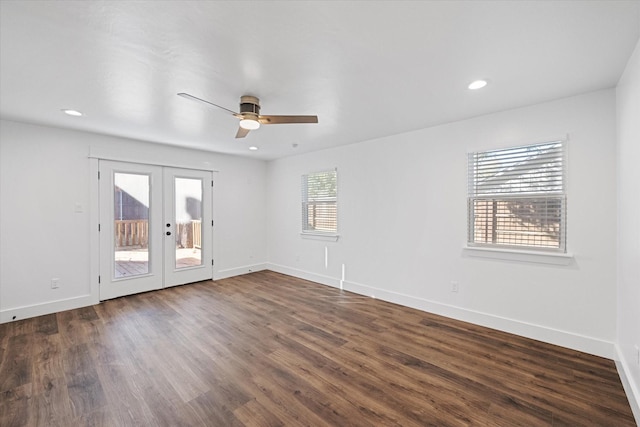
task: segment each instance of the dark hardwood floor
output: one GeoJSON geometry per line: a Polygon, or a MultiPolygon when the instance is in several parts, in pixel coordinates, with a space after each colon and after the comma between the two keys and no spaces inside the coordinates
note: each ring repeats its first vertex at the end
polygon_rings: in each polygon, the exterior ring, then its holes
{"type": "Polygon", "coordinates": [[[260,272],[215,282],[204,282],[112,300],[94,306],[0,325],[0,426],[300,426],[635,426],[631,410],[612,361],[376,300],[271,272],[260,272]]]}

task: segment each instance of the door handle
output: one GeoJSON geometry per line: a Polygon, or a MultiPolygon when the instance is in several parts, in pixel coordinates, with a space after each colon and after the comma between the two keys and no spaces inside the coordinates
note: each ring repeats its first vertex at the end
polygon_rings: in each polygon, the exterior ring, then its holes
{"type": "Polygon", "coordinates": [[[170,236],[171,234],[170,230],[169,232],[168,230],[166,233],[167,236],[170,236]]]}

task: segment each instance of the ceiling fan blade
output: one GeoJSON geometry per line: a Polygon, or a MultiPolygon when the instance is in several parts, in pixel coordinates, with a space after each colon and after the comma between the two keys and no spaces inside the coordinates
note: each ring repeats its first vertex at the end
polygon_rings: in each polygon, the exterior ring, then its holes
{"type": "Polygon", "coordinates": [[[235,115],[239,114],[235,112],[222,106],[215,104],[200,98],[194,96],[187,93],[179,93],[176,95],[183,97],[183,98],[207,104],[214,106],[229,112],[235,115]]]}
{"type": "Polygon", "coordinates": [[[258,121],[262,124],[284,124],[307,123],[318,123],[318,117],[314,115],[315,116],[289,115],[291,116],[279,115],[260,115],[258,121]]]}
{"type": "Polygon", "coordinates": [[[235,138],[242,138],[246,137],[250,130],[240,127],[239,127],[236,135],[235,138]]]}

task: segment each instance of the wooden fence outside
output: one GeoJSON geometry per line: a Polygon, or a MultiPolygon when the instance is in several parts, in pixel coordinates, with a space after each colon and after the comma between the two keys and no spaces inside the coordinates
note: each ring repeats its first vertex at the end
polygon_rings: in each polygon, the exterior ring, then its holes
{"type": "Polygon", "coordinates": [[[192,225],[193,247],[201,249],[202,243],[201,244],[202,230],[202,224],[201,220],[194,220],[193,219],[192,224],[192,225]]]}
{"type": "Polygon", "coordinates": [[[144,220],[114,220],[115,236],[115,244],[116,248],[131,247],[137,247],[144,248],[148,247],[148,243],[149,239],[148,234],[148,220],[144,219],[144,220]]]}
{"type": "MultiPolygon", "coordinates": [[[[115,236],[115,244],[116,248],[129,248],[133,247],[144,248],[148,247],[149,237],[149,227],[148,220],[144,219],[140,220],[114,220],[115,236]]],[[[176,241],[180,247],[193,248],[201,248],[202,225],[200,220],[194,220],[189,223],[180,223],[176,224],[176,241]]]]}

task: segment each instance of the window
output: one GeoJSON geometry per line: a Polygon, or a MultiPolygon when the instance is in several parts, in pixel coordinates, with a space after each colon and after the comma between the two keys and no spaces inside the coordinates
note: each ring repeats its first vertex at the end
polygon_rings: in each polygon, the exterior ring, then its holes
{"type": "Polygon", "coordinates": [[[552,141],[538,144],[480,152],[470,153],[468,159],[468,245],[507,248],[527,249],[566,252],[566,203],[565,184],[566,162],[566,141],[552,141]]]}
{"type": "Polygon", "coordinates": [[[337,170],[328,170],[309,174],[302,176],[302,233],[327,234],[333,235],[337,234],[337,170]]]}

